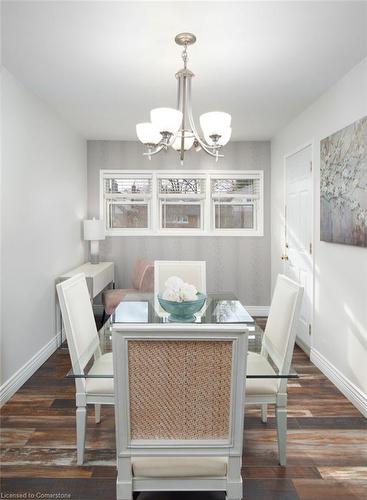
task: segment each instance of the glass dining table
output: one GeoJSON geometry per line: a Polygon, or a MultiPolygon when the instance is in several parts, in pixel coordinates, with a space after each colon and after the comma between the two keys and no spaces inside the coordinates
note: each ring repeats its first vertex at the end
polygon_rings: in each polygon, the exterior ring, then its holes
{"type": "MultiPolygon", "coordinates": [[[[167,314],[160,307],[157,300],[152,293],[131,292],[126,295],[124,299],[117,307],[115,311],[99,332],[99,347],[101,355],[112,351],[112,332],[141,330],[142,328],[156,330],[178,328],[182,331],[202,330],[209,329],[220,333],[221,329],[230,327],[239,328],[248,334],[248,351],[265,355],[273,370],[267,370],[263,373],[247,371],[246,378],[299,378],[292,366],[287,373],[280,373],[276,365],[270,357],[262,348],[262,343],[264,332],[233,293],[209,293],[202,310],[195,314],[195,321],[188,323],[172,323],[167,314]]],[[[92,360],[80,373],[70,370],[66,377],[73,378],[113,378],[113,372],[96,373],[90,369],[93,364],[92,360]]]]}

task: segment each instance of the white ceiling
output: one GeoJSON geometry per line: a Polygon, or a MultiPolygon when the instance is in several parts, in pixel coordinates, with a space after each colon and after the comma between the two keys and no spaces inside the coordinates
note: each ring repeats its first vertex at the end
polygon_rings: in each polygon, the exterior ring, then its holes
{"type": "Polygon", "coordinates": [[[362,2],[95,2],[2,2],[2,39],[3,63],[15,76],[58,111],[78,131],[89,139],[135,139],[135,123],[149,120],[149,109],[160,106],[175,106],[176,86],[175,71],[181,67],[180,49],[172,40],[181,31],[195,32],[198,40],[189,53],[189,66],[196,75],[193,84],[194,116],[210,110],[225,110],[232,114],[233,139],[267,139],[312,102],[367,54],[366,29],[367,4],[362,2]]]}

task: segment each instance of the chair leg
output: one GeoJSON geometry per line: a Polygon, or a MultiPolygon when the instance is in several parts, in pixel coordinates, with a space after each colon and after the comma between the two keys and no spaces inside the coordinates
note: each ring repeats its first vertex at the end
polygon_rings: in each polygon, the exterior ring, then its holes
{"type": "Polygon", "coordinates": [[[242,500],[243,498],[243,494],[242,492],[243,488],[242,483],[240,483],[236,485],[232,485],[232,487],[228,488],[227,486],[226,496],[226,500],[242,500]]]}
{"type": "Polygon", "coordinates": [[[119,479],[117,479],[116,484],[116,499],[119,500],[131,500],[135,498],[133,493],[132,490],[132,483],[129,481],[119,481],[119,479]]]}
{"type": "Polygon", "coordinates": [[[263,423],[267,423],[267,404],[262,404],[261,407],[261,420],[263,423]]]}
{"type": "Polygon", "coordinates": [[[100,423],[101,419],[101,405],[99,404],[95,404],[95,422],[96,424],[100,423]]]}
{"type": "Polygon", "coordinates": [[[278,446],[279,462],[281,466],[286,466],[286,450],[287,428],[287,407],[280,407],[276,406],[277,431],[278,442],[278,446]]]}
{"type": "Polygon", "coordinates": [[[227,488],[226,495],[226,500],[243,500],[242,491],[243,488],[241,483],[240,485],[236,485],[234,488],[228,489],[227,488]]]}
{"type": "Polygon", "coordinates": [[[229,457],[228,461],[226,493],[226,500],[242,500],[243,494],[243,484],[241,474],[242,457],[229,457]]]}
{"type": "Polygon", "coordinates": [[[82,465],[84,461],[85,438],[86,436],[86,420],[87,410],[85,406],[81,407],[78,407],[76,411],[76,416],[77,438],[77,464],[82,465]]]}

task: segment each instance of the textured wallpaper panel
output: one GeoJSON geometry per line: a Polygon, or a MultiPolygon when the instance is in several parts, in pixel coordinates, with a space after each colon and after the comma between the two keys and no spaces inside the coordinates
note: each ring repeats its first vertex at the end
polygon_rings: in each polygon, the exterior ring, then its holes
{"type": "MultiPolygon", "coordinates": [[[[101,259],[115,261],[116,267],[116,281],[118,287],[130,287],[133,264],[137,258],[145,258],[153,260],[205,260],[207,264],[207,291],[234,291],[246,305],[257,306],[266,306],[270,304],[270,142],[231,142],[225,149],[225,158],[217,163],[203,153],[190,153],[185,161],[185,169],[209,170],[211,169],[230,170],[234,169],[243,170],[263,169],[264,173],[264,237],[178,237],[173,236],[123,237],[119,236],[109,237],[101,243],[101,259]]],[[[88,217],[99,217],[99,169],[182,169],[176,155],[172,152],[154,157],[150,161],[142,157],[143,147],[136,142],[113,141],[88,141],[88,217]]]]}

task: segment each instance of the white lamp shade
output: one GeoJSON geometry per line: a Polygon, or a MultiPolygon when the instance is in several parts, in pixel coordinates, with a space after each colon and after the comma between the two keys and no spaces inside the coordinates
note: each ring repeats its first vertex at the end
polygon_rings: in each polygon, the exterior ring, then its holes
{"type": "MultiPolygon", "coordinates": [[[[184,148],[185,151],[189,150],[192,146],[194,142],[195,138],[194,139],[193,134],[189,134],[185,131],[184,148]]],[[[181,150],[181,133],[176,136],[176,137],[172,144],[171,143],[172,148],[176,150],[177,151],[181,150]]]]}
{"type": "Polygon", "coordinates": [[[105,238],[105,233],[104,224],[103,220],[91,219],[93,220],[85,220],[83,221],[84,231],[84,240],[89,240],[93,241],[100,240],[104,240],[105,238]]]}
{"type": "MultiPolygon", "coordinates": [[[[231,136],[232,130],[232,128],[228,128],[228,129],[224,131],[223,135],[221,135],[221,136],[217,142],[220,146],[225,146],[229,141],[231,136]]],[[[204,137],[206,141],[209,145],[214,145],[214,142],[211,137],[205,134],[204,137]]]]}
{"type": "Polygon", "coordinates": [[[155,145],[159,143],[161,139],[161,136],[159,132],[153,124],[149,122],[144,123],[140,123],[136,125],[136,132],[139,140],[144,144],[153,144],[155,145]]]}
{"type": "Polygon", "coordinates": [[[182,112],[176,109],[170,108],[156,108],[151,111],[151,121],[156,129],[160,132],[168,132],[172,134],[176,134],[181,124],[182,120],[182,112]]]}
{"type": "Polygon", "coordinates": [[[223,136],[226,131],[230,128],[231,122],[231,115],[227,113],[223,112],[209,112],[200,116],[200,123],[204,136],[217,135],[223,136]]]}

